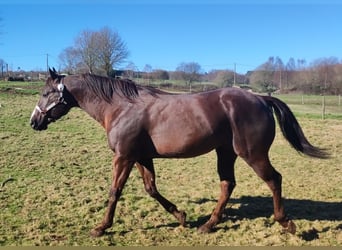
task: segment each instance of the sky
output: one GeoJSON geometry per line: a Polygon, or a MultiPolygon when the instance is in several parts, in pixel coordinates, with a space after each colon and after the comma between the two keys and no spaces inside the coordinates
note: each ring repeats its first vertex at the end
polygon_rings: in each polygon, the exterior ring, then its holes
{"type": "Polygon", "coordinates": [[[98,30],[106,26],[118,32],[121,38],[126,44],[130,54],[126,61],[116,68],[124,68],[130,63],[134,63],[138,70],[143,70],[147,64],[156,69],[175,70],[180,63],[195,62],[201,65],[204,72],[216,69],[231,69],[244,74],[249,70],[253,70],[268,60],[269,56],[280,57],[285,64],[290,58],[306,60],[308,64],[322,57],[335,57],[342,60],[342,1],[322,0],[290,0],[286,1],[256,0],[171,0],[140,0],[81,0],[31,0],[0,0],[0,59],[4,60],[12,70],[46,70],[48,61],[50,67],[60,68],[59,54],[66,48],[74,45],[74,40],[82,30],[98,30]]]}

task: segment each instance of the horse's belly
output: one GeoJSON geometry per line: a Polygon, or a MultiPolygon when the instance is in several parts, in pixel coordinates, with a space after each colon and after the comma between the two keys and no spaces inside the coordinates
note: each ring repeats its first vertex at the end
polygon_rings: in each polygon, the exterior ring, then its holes
{"type": "Polygon", "coordinates": [[[184,158],[193,157],[207,153],[223,144],[222,136],[214,135],[203,137],[176,135],[166,138],[162,138],[155,141],[155,148],[158,155],[157,157],[167,157],[184,158]]]}

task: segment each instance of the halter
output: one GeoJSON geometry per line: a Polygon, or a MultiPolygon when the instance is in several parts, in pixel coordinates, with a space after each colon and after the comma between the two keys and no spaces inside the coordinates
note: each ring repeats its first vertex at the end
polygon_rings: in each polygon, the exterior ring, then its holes
{"type": "Polygon", "coordinates": [[[58,102],[54,102],[49,105],[46,109],[41,109],[37,104],[35,108],[36,110],[44,115],[50,110],[60,103],[66,104],[68,103],[64,100],[63,93],[65,87],[62,81],[62,79],[59,84],[58,82],[57,89],[58,91],[60,96],[58,102]]]}

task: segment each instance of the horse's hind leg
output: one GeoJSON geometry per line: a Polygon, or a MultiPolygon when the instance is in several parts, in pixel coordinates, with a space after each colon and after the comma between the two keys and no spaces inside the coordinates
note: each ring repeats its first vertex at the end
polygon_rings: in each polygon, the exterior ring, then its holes
{"type": "Polygon", "coordinates": [[[263,157],[257,157],[260,159],[245,159],[248,164],[252,167],[259,177],[265,181],[271,190],[273,195],[274,219],[280,223],[287,231],[293,234],[296,232],[296,227],[292,220],[287,217],[284,211],[282,200],[282,190],[281,186],[282,182],[282,178],[281,174],[274,169],[269,160],[268,156],[263,157]]]}
{"type": "Polygon", "coordinates": [[[211,215],[210,219],[203,225],[198,228],[199,232],[206,233],[211,232],[213,228],[220,220],[223,212],[236,184],[235,179],[234,168],[234,164],[237,157],[233,150],[223,147],[216,150],[217,154],[217,170],[220,178],[220,182],[221,192],[220,197],[214,210],[211,215]]]}
{"type": "Polygon", "coordinates": [[[167,211],[175,216],[175,217],[179,222],[182,226],[185,226],[186,220],[186,213],[183,211],[179,211],[176,206],[160,194],[157,189],[155,182],[155,175],[153,163],[152,159],[147,159],[149,160],[140,161],[136,163],[136,167],[137,167],[143,179],[145,189],[148,194],[159,202],[165,209],[167,211]]]}

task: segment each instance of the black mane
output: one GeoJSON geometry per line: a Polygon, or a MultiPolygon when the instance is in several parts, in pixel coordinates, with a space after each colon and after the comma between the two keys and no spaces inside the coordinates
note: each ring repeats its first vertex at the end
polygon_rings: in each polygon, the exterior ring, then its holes
{"type": "Polygon", "coordinates": [[[87,88],[93,92],[93,93],[106,101],[111,104],[114,93],[131,101],[139,95],[137,85],[132,81],[128,79],[122,79],[105,77],[91,74],[83,74],[82,77],[87,88]]]}

